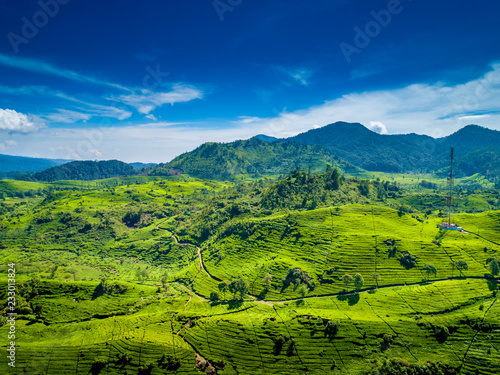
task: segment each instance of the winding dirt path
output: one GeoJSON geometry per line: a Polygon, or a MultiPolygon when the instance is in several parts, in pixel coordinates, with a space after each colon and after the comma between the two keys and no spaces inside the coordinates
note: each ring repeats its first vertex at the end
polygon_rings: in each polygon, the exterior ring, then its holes
{"type": "Polygon", "coordinates": [[[199,258],[200,266],[200,270],[203,270],[204,272],[209,278],[219,282],[223,281],[222,280],[216,277],[211,275],[206,268],[203,261],[202,253],[201,248],[191,243],[180,243],[175,235],[175,234],[164,228],[160,228],[161,223],[156,226],[156,229],[167,231],[174,240],[174,241],[177,245],[184,246],[189,246],[187,245],[195,246],[197,250],[197,253],[199,258]]]}

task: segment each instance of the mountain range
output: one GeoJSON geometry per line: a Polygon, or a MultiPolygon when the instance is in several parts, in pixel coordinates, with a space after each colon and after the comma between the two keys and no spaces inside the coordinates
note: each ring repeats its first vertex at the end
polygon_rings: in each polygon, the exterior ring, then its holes
{"type": "Polygon", "coordinates": [[[188,174],[194,177],[218,180],[230,180],[248,176],[257,178],[268,175],[287,173],[296,168],[310,168],[312,172],[323,171],[327,165],[336,166],[348,172],[363,170],[372,171],[406,173],[432,173],[442,176],[448,175],[450,148],[455,148],[455,177],[469,176],[478,173],[490,179],[497,179],[500,175],[500,132],[475,125],[469,125],[446,137],[434,138],[426,135],[408,134],[383,135],[375,132],[358,123],[337,122],[320,128],[313,129],[289,138],[277,138],[261,134],[247,140],[240,140],[228,143],[205,143],[194,150],[180,155],[169,162],[157,165],[137,163],[128,164],[116,161],[98,162],[79,162],[60,165],[69,161],[17,157],[4,155],[0,155],[0,172],[18,171],[23,172],[38,172],[50,167],[48,171],[33,174],[29,179],[51,181],[56,178],[67,179],[90,179],[137,174],[137,168],[142,168],[151,175],[163,176],[168,175],[188,174]]]}
{"type": "Polygon", "coordinates": [[[258,175],[287,172],[294,167],[306,167],[311,166],[315,169],[325,168],[328,163],[351,168],[360,168],[369,171],[408,173],[435,173],[444,177],[448,172],[450,148],[455,148],[455,173],[457,177],[469,176],[478,173],[490,178],[495,178],[500,175],[500,132],[475,125],[469,125],[446,137],[438,138],[418,134],[384,135],[372,131],[358,123],[337,122],[321,128],[310,130],[293,137],[280,139],[264,135],[258,135],[250,140],[227,143],[215,143],[205,144],[192,151],[179,156],[168,163],[153,168],[151,174],[158,174],[173,168],[197,177],[224,179],[243,173],[258,175]],[[310,146],[313,148],[302,148],[298,145],[310,146]]]}

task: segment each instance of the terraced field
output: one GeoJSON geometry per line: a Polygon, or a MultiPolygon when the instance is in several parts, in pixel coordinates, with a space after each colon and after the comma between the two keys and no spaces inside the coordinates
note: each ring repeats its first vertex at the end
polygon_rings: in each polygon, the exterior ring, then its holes
{"type": "MultiPolygon", "coordinates": [[[[181,360],[172,373],[185,374],[200,373],[195,367],[195,355],[201,356],[213,364],[219,374],[357,374],[370,369],[376,361],[386,357],[398,357],[412,362],[441,361],[462,369],[463,374],[473,373],[479,368],[482,374],[496,374],[500,369],[499,303],[492,295],[491,287],[486,280],[453,280],[412,286],[387,288],[348,296],[318,297],[295,301],[264,304],[248,301],[235,305],[225,303],[212,305],[195,297],[184,296],[175,300],[159,297],[136,313],[121,315],[112,304],[107,304],[111,316],[79,322],[52,322],[47,325],[39,323],[19,325],[18,369],[7,373],[19,373],[19,367],[28,373],[57,374],[84,374],[95,370],[94,358],[103,358],[102,374],[136,374],[141,366],[153,364],[150,374],[168,373],[168,356],[181,360]],[[446,327],[449,334],[443,342],[433,327],[446,327]],[[332,335],[326,329],[329,321],[339,323],[338,332],[332,335]]],[[[146,299],[155,294],[154,288],[143,287],[130,293],[146,299]]],[[[115,297],[106,301],[126,306],[127,299],[115,297]]],[[[72,307],[59,305],[59,315],[66,315],[72,307]]],[[[73,293],[64,297],[69,301],[77,295],[73,293]]],[[[1,336],[6,333],[5,327],[0,330],[1,336]]]]}
{"type": "Polygon", "coordinates": [[[235,233],[207,244],[204,250],[205,266],[216,279],[229,279],[242,274],[251,284],[250,293],[257,296],[264,292],[264,287],[260,280],[268,273],[273,276],[272,286],[264,298],[270,300],[279,300],[300,297],[290,286],[282,291],[282,282],[290,268],[299,267],[317,282],[312,295],[324,295],[342,292],[346,287],[342,280],[344,274],[360,273],[364,278],[364,287],[373,288],[378,283],[371,275],[376,272],[381,276],[378,286],[414,284],[428,279],[421,267],[428,263],[436,266],[437,274],[430,279],[444,279],[461,276],[450,266],[450,262],[466,261],[469,269],[463,273],[467,277],[483,277],[488,271],[486,260],[491,257],[498,257],[500,249],[500,212],[492,212],[473,215],[465,214],[456,216],[457,221],[467,230],[480,235],[438,230],[437,225],[442,220],[435,217],[428,218],[406,215],[401,218],[395,210],[379,206],[346,205],[337,209],[330,208],[252,220],[252,234],[248,236],[235,233]],[[417,259],[414,267],[406,268],[400,263],[402,252],[408,252],[417,259]]]}

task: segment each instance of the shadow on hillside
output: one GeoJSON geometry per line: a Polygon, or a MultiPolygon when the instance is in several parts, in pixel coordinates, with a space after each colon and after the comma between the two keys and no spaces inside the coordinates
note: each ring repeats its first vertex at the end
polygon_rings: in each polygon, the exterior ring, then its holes
{"type": "Polygon", "coordinates": [[[498,281],[495,279],[494,279],[492,275],[488,273],[487,272],[484,276],[487,280],[488,287],[490,291],[496,291],[498,288],[498,281]]]}
{"type": "Polygon", "coordinates": [[[347,301],[349,306],[351,306],[355,305],[359,302],[360,298],[360,296],[358,293],[354,293],[356,294],[342,295],[337,296],[337,299],[340,301],[347,301]]]}
{"type": "Polygon", "coordinates": [[[242,306],[244,301],[242,300],[232,300],[230,301],[211,301],[210,304],[212,307],[215,306],[221,305],[222,306],[226,305],[228,306],[228,310],[232,310],[240,308],[242,306]]]}

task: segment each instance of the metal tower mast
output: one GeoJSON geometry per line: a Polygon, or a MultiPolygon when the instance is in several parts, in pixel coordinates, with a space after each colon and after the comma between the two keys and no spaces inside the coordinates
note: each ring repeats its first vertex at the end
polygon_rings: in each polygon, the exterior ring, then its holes
{"type": "Polygon", "coordinates": [[[449,196],[447,197],[448,213],[448,225],[451,226],[453,220],[452,213],[452,208],[454,204],[453,192],[454,188],[454,179],[453,168],[454,152],[454,148],[451,148],[450,159],[450,173],[448,183],[449,192],[449,196]]]}

